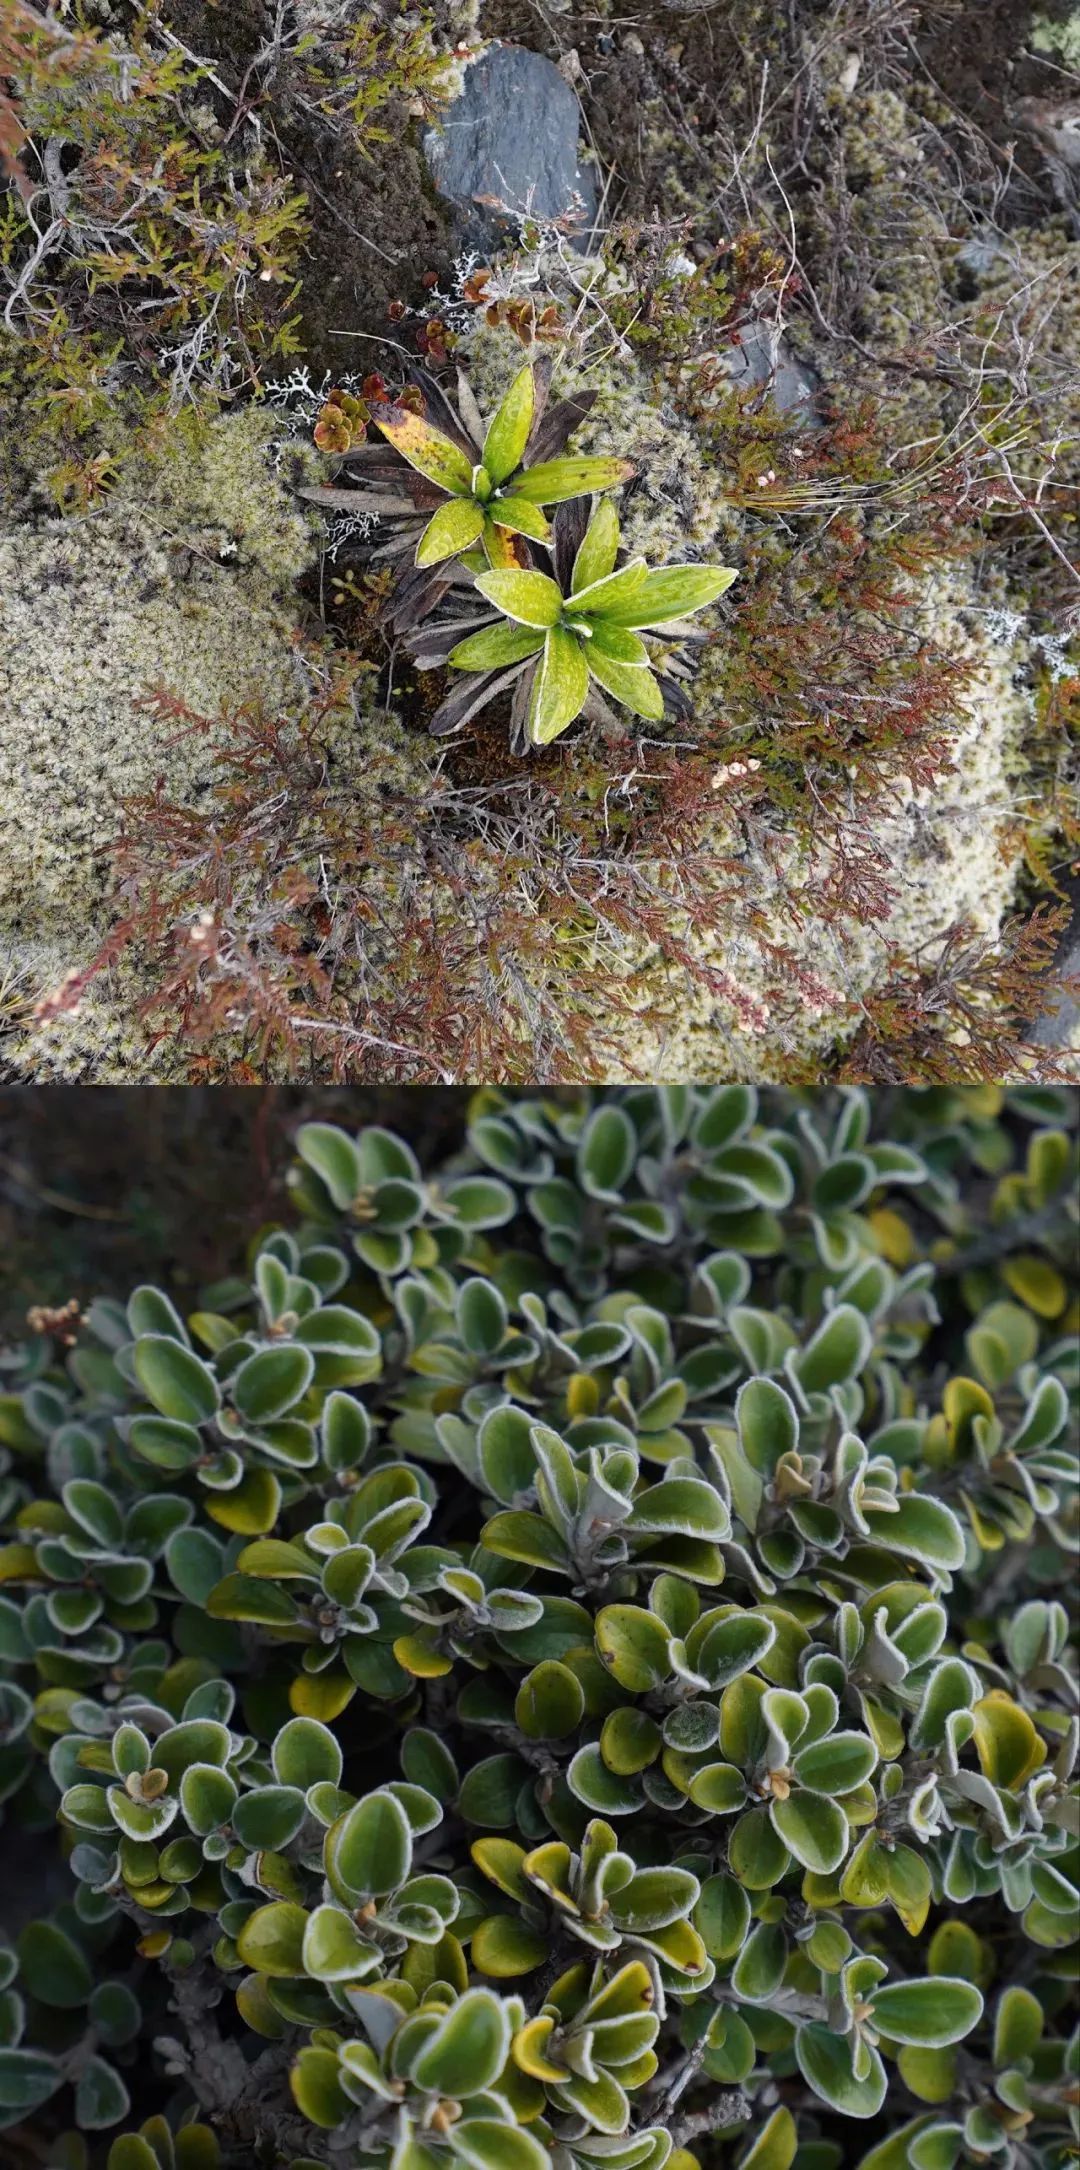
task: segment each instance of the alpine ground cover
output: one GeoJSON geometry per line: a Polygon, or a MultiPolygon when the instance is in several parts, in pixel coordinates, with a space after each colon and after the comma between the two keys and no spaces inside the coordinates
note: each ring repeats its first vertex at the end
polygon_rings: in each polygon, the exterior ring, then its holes
{"type": "Polygon", "coordinates": [[[0,784],[5,798],[0,1037],[6,1074],[33,1080],[521,1082],[656,1075],[1051,1082],[1076,1064],[1031,1035],[1048,1005],[1075,841],[1077,315],[1073,232],[1055,118],[1072,47],[1020,8],[922,0],[868,13],[856,0],[742,6],[537,11],[514,0],[360,7],[357,0],[152,0],[8,0],[0,12],[0,434],[0,784]],[[446,652],[470,553],[542,554],[549,514],[507,475],[448,493],[402,458],[378,423],[470,438],[527,368],[551,379],[575,460],[605,463],[628,560],[738,571],[728,594],[693,620],[689,656],[649,628],[589,629],[475,679],[446,652]],[[479,52],[503,37],[573,81],[604,188],[594,254],[528,216],[464,254],[424,164],[423,142],[479,52]],[[451,608],[417,655],[389,600],[409,606],[444,591],[451,608]],[[381,475],[383,510],[365,512],[357,482],[381,475]],[[544,687],[543,744],[525,728],[544,687]]]}
{"type": "Polygon", "coordinates": [[[1076,1673],[1069,1603],[1076,1544],[1076,1128],[1069,1097],[1039,1090],[804,1093],[670,1087],[532,1099],[486,1091],[423,1164],[395,1132],[308,1120],[297,1132],[287,1223],[259,1229],[236,1271],[190,1300],[162,1279],[118,1300],[29,1303],[26,1338],[4,1354],[0,1658],[5,1870],[0,2114],[10,2159],[62,2170],[289,2170],[658,2169],[1063,2169],[1076,2153],[1076,1673]]]}

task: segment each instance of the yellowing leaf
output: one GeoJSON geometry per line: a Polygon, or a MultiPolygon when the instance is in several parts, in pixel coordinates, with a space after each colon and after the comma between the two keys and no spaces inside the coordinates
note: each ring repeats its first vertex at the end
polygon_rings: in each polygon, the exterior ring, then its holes
{"type": "Polygon", "coordinates": [[[411,466],[454,496],[472,497],[472,466],[466,454],[449,439],[419,416],[402,407],[380,402],[371,419],[411,466]]]}
{"type": "Polygon", "coordinates": [[[211,1494],[206,1503],[206,1513],[219,1525],[237,1534],[256,1536],[271,1530],[277,1520],[281,1502],[281,1487],[276,1477],[266,1469],[251,1469],[233,1490],[211,1494]]]}
{"type": "Polygon", "coordinates": [[[356,1685],[344,1671],[331,1669],[317,1674],[301,1672],[292,1681],[289,1691],[289,1704],[295,1714],[319,1719],[328,1724],[345,1709],[356,1693],[356,1685]]]}
{"type": "Polygon", "coordinates": [[[1037,1732],[1030,1716],[1001,1689],[993,1689],[974,1706],[975,1744],[983,1774],[994,1784],[1015,1790],[1041,1766],[1046,1754],[1046,1743],[1037,1732]]]}
{"type": "Polygon", "coordinates": [[[1068,1303],[1068,1289],[1060,1273],[1046,1260],[1030,1254],[1023,1254],[1002,1262],[1002,1276],[1012,1293],[1040,1317],[1048,1319],[1058,1319],[1068,1303]]]}
{"type": "Polygon", "coordinates": [[[908,1223],[901,1214],[888,1207],[880,1207],[868,1215],[868,1223],[878,1252],[890,1264],[902,1270],[911,1263],[915,1254],[914,1236],[908,1223]]]}
{"type": "Polygon", "coordinates": [[[505,534],[522,534],[537,542],[547,543],[551,536],[550,524],[541,508],[525,500],[504,495],[493,498],[486,508],[488,522],[502,529],[505,534]]]}
{"type": "Polygon", "coordinates": [[[452,1671],[452,1660],[420,1635],[406,1635],[397,1638],[393,1644],[393,1653],[399,1664],[415,1678],[439,1678],[452,1671]]]}

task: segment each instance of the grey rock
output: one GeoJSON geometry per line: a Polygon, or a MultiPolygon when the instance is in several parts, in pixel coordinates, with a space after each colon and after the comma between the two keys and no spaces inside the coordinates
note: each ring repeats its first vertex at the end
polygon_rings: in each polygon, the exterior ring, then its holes
{"type": "Polygon", "coordinates": [[[809,427],[822,427],[823,419],[815,398],[819,382],[815,373],[797,360],[768,320],[754,320],[741,327],[738,344],[722,357],[722,365],[734,389],[747,392],[758,387],[769,389],[774,404],[779,411],[792,414],[809,427]]]}
{"type": "Polygon", "coordinates": [[[460,245],[482,250],[515,229],[524,214],[549,222],[573,212],[580,198],[581,216],[572,233],[576,247],[586,247],[597,218],[599,191],[595,166],[579,157],[580,106],[572,89],[551,61],[522,47],[498,41],[466,67],[462,92],[424,137],[424,154],[436,189],[454,208],[460,245]]]}

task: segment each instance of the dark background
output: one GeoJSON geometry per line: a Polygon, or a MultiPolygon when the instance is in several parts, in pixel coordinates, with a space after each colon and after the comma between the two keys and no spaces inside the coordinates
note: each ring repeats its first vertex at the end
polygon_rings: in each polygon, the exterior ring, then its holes
{"type": "Polygon", "coordinates": [[[315,1117],[355,1128],[378,1121],[406,1136],[424,1161],[458,1138],[471,1091],[466,1087],[308,1089],[300,1086],[138,1088],[73,1086],[0,1088],[0,1334],[18,1330],[29,1305],[123,1294],[140,1281],[166,1275],[172,1287],[196,1287],[235,1268],[237,1249],[263,1222],[285,1218],[284,1179],[291,1157],[290,1138],[298,1123],[315,1117]]]}

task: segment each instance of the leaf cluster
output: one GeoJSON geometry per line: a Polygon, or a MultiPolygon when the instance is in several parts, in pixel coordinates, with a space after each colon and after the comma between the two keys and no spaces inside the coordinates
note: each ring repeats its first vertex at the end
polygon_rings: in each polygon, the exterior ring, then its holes
{"type": "Polygon", "coordinates": [[[243,1270],[184,1313],[161,1287],[91,1305],[83,1331],[11,1351],[0,1412],[0,1790],[18,1829],[60,1824],[72,1893],[3,1950],[0,2118],[59,2136],[72,2164],[133,2115],[153,2114],[110,2144],[108,2170],[210,2170],[255,2158],[308,2170],[354,2151],[371,2169],[682,2170],[730,2156],[743,2167],[995,2163],[1055,2170],[1067,2160],[1077,2057],[1067,2009],[1077,1927],[1076,1673],[1062,1586],[1076,1547],[1075,1135],[1064,1096],[1038,1091],[804,1095],[666,1087],[534,1100],[479,1093],[457,1150],[428,1170],[392,1131],[303,1124],[291,1180],[294,1225],[261,1233],[243,1270]],[[180,2089],[167,2123],[146,2084],[151,2044],[180,2089]]]}

